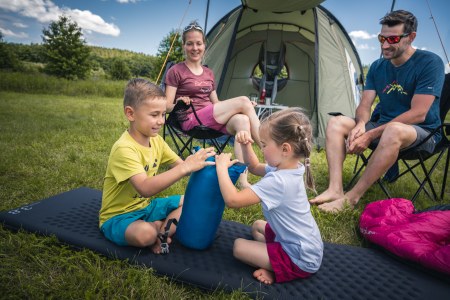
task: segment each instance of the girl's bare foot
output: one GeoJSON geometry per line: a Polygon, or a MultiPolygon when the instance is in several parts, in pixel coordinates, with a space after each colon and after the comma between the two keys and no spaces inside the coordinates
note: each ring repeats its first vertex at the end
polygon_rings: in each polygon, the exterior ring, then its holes
{"type": "Polygon", "coordinates": [[[265,284],[269,285],[273,283],[275,279],[275,274],[271,271],[261,268],[255,271],[254,271],[253,275],[256,279],[265,284]]]}
{"type": "Polygon", "coordinates": [[[335,192],[328,189],[316,197],[308,201],[312,204],[320,204],[328,202],[331,202],[341,198],[345,196],[344,195],[343,192],[335,192]]]}

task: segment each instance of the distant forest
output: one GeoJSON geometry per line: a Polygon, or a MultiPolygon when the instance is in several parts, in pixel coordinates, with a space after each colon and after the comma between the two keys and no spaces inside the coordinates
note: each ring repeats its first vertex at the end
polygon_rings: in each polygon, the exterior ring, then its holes
{"type": "MultiPolygon", "coordinates": [[[[123,65],[128,69],[131,76],[153,78],[154,74],[158,74],[159,70],[154,70],[157,64],[158,58],[155,56],[124,50],[112,48],[106,48],[94,46],[87,46],[90,50],[90,63],[92,72],[92,76],[115,79],[113,75],[117,65],[123,65]]],[[[44,47],[40,44],[28,44],[6,43],[2,43],[5,50],[9,53],[14,53],[14,58],[18,60],[18,65],[14,68],[18,71],[33,72],[40,71],[45,63],[44,47]]]]}

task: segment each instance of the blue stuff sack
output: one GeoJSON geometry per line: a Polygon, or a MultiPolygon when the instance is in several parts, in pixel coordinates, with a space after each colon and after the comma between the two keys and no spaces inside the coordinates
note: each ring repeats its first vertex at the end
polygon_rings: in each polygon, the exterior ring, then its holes
{"type": "MultiPolygon", "coordinates": [[[[214,240],[216,232],[221,221],[225,205],[220,189],[215,166],[206,166],[206,167],[191,174],[185,193],[181,216],[177,226],[176,239],[183,245],[190,248],[200,250],[208,248],[214,240]]],[[[228,168],[229,175],[234,185],[239,177],[246,169],[246,165],[241,163],[237,163],[228,168]]],[[[210,161],[215,161],[214,156],[206,159],[210,161]]]]}

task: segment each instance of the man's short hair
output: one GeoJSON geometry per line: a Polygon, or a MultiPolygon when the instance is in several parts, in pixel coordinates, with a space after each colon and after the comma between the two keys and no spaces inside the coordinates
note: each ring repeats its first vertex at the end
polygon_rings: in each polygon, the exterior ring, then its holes
{"type": "Polygon", "coordinates": [[[411,13],[407,11],[403,10],[397,10],[386,14],[381,20],[380,18],[380,24],[382,25],[386,25],[390,27],[395,26],[399,24],[404,24],[404,33],[408,33],[415,32],[417,31],[418,23],[417,18],[411,13]]]}
{"type": "Polygon", "coordinates": [[[148,99],[161,98],[166,99],[165,93],[161,89],[161,88],[154,84],[144,79],[138,78],[134,78],[129,81],[125,89],[124,97],[124,101],[123,103],[124,107],[129,106],[135,108],[139,106],[143,102],[148,99]]]}

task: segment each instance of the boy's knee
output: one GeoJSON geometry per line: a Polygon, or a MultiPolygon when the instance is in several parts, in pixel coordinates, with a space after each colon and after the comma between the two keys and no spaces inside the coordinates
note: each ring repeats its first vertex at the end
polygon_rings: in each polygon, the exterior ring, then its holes
{"type": "Polygon", "coordinates": [[[127,240],[129,240],[128,242],[134,246],[139,247],[147,247],[155,243],[156,241],[157,236],[157,232],[156,228],[152,224],[147,222],[143,222],[138,230],[134,231],[131,235],[132,236],[127,236],[127,240]]]}

